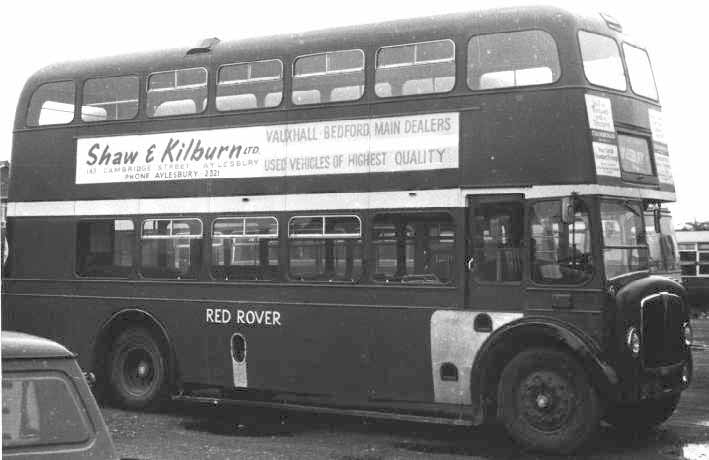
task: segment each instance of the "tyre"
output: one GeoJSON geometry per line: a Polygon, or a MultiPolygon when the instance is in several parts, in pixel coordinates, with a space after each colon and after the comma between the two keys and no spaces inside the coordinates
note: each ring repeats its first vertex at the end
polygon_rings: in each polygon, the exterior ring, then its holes
{"type": "Polygon", "coordinates": [[[157,408],[166,398],[168,389],[167,359],[159,343],[149,331],[143,328],[136,328],[123,331],[114,342],[111,350],[109,362],[110,387],[114,401],[122,407],[133,409],[157,408]]]}
{"type": "Polygon", "coordinates": [[[581,365],[569,354],[556,350],[541,348],[534,348],[520,353],[511,360],[503,370],[498,389],[498,414],[509,433],[517,442],[530,449],[552,453],[570,453],[591,439],[598,432],[602,412],[600,399],[581,365]]]}
{"type": "Polygon", "coordinates": [[[604,417],[605,421],[620,430],[633,433],[640,433],[648,431],[654,427],[664,422],[673,414],[680,400],[680,393],[655,400],[648,400],[635,405],[617,406],[612,406],[608,408],[604,417]]]}

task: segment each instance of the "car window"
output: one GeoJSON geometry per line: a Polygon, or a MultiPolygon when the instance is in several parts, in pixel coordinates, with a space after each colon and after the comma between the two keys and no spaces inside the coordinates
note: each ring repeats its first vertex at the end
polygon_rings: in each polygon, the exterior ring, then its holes
{"type": "Polygon", "coordinates": [[[2,380],[2,449],[22,447],[45,446],[59,444],[73,444],[86,442],[90,439],[91,433],[84,409],[74,386],[64,374],[58,372],[26,373],[4,372],[2,380]]]}

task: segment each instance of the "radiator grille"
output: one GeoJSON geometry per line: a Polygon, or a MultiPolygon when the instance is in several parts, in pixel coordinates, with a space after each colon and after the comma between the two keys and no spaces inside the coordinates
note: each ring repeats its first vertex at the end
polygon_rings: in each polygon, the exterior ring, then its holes
{"type": "Polygon", "coordinates": [[[675,364],[683,360],[685,352],[682,333],[683,319],[683,303],[678,295],[662,292],[645,297],[641,302],[642,335],[643,351],[643,363],[645,368],[653,368],[675,364]]]}

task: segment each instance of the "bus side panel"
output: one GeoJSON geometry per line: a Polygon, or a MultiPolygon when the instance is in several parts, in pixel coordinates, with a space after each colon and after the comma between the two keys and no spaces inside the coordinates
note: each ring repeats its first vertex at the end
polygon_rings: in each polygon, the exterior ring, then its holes
{"type": "Polygon", "coordinates": [[[402,295],[401,289],[378,288],[379,294],[372,295],[372,287],[322,286],[318,293],[310,286],[285,286],[277,295],[293,299],[299,303],[277,301],[272,284],[259,286],[217,283],[106,281],[66,281],[59,283],[10,280],[9,308],[3,308],[5,324],[15,329],[49,337],[62,343],[79,354],[80,365],[90,370],[93,338],[105,321],[118,311],[136,308],[149,312],[165,327],[175,348],[181,382],[234,389],[243,383],[234,380],[231,337],[239,333],[246,341],[245,365],[247,388],[332,397],[341,401],[434,401],[431,365],[430,320],[433,309],[424,305],[455,303],[456,290],[420,289],[409,297],[413,306],[367,305],[376,297],[378,302],[393,303],[402,295]],[[339,304],[324,298],[348,298],[349,304],[339,304]],[[312,305],[299,301],[312,291],[312,305]],[[254,301],[225,300],[237,297],[254,301]]]}
{"type": "Polygon", "coordinates": [[[74,272],[73,259],[75,244],[73,219],[58,217],[34,217],[30,218],[10,218],[8,223],[10,260],[9,265],[10,278],[30,278],[61,279],[74,272]]]}
{"type": "Polygon", "coordinates": [[[474,187],[509,185],[591,183],[595,179],[590,146],[580,150],[573,140],[579,137],[586,140],[587,130],[583,110],[570,111],[568,98],[570,93],[566,91],[543,92],[525,92],[503,95],[487,95],[478,97],[479,109],[463,112],[461,119],[461,125],[464,136],[462,144],[461,161],[462,170],[461,185],[474,187]]]}
{"type": "Polygon", "coordinates": [[[70,292],[74,286],[65,282],[61,282],[49,284],[45,282],[12,280],[5,285],[8,291],[5,298],[7,303],[3,305],[3,329],[20,331],[48,338],[60,343],[78,355],[78,362],[83,370],[91,370],[93,352],[92,348],[95,336],[119,302],[102,299],[80,298],[58,292],[70,292]],[[46,292],[58,291],[52,295],[46,292]]]}

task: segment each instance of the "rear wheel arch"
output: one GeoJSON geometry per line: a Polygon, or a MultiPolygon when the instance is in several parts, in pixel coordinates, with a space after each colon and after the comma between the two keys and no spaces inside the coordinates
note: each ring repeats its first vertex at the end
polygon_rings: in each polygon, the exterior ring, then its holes
{"type": "Polygon", "coordinates": [[[508,324],[497,330],[489,337],[477,354],[471,371],[471,395],[477,395],[479,409],[476,419],[476,423],[481,423],[487,418],[497,415],[497,390],[504,368],[515,356],[532,347],[549,349],[567,353],[579,362],[587,373],[590,381],[603,400],[614,399],[618,380],[615,371],[599,358],[600,351],[592,344],[591,340],[568,324],[548,319],[535,319],[525,318],[508,324]]]}
{"type": "Polygon", "coordinates": [[[97,386],[98,394],[103,397],[106,390],[109,376],[107,371],[112,345],[123,332],[129,329],[144,328],[156,339],[167,361],[168,373],[168,383],[172,389],[177,383],[178,365],[172,341],[165,327],[154,315],[140,308],[129,308],[117,312],[104,322],[95,338],[92,349],[93,353],[91,362],[93,371],[97,378],[97,386]]]}

